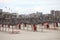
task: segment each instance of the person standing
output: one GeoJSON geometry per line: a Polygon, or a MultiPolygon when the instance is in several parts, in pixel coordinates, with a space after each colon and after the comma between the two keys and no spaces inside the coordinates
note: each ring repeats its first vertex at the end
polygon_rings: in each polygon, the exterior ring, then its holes
{"type": "Polygon", "coordinates": [[[33,24],[33,27],[34,31],[37,31],[37,28],[35,24],[33,24]]]}
{"type": "Polygon", "coordinates": [[[47,24],[47,30],[49,28],[49,24],[47,24]]]}
{"type": "Polygon", "coordinates": [[[21,24],[19,24],[19,29],[21,29],[21,24]]]}

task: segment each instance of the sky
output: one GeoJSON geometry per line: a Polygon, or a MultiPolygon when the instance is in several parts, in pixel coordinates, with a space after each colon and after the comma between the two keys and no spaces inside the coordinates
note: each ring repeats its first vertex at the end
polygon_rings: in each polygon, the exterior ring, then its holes
{"type": "Polygon", "coordinates": [[[51,10],[60,10],[60,0],[0,0],[0,9],[3,9],[3,11],[11,12],[15,12],[19,14],[29,14],[37,12],[43,12],[45,14],[50,13],[51,10]]]}

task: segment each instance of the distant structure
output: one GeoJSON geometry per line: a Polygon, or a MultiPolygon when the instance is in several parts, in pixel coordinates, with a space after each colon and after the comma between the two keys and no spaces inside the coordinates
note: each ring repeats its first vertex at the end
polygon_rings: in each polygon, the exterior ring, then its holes
{"type": "Polygon", "coordinates": [[[60,11],[56,10],[51,10],[51,14],[53,15],[54,20],[60,22],[60,11]]]}
{"type": "Polygon", "coordinates": [[[17,13],[15,13],[3,12],[1,8],[0,11],[0,24],[8,24],[15,25],[19,23],[23,23],[32,24],[38,24],[46,22],[50,23],[55,22],[60,22],[60,11],[51,10],[51,13],[49,14],[44,14],[41,12],[32,13],[28,15],[17,15],[17,13]]]}
{"type": "Polygon", "coordinates": [[[2,24],[2,17],[3,19],[2,13],[2,9],[0,9],[0,24],[2,24]]]}
{"type": "Polygon", "coordinates": [[[60,11],[56,10],[51,10],[51,14],[54,16],[60,16],[60,11]]]}

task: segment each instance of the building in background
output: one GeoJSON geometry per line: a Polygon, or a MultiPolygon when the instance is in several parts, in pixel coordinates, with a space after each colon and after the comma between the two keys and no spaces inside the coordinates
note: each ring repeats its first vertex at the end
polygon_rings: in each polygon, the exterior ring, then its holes
{"type": "Polygon", "coordinates": [[[41,12],[32,13],[28,15],[17,15],[17,13],[15,13],[3,12],[1,8],[0,10],[0,23],[8,24],[12,24],[23,23],[24,23],[37,24],[45,22],[50,22],[48,23],[52,22],[50,23],[55,22],[60,22],[60,11],[51,10],[51,13],[49,14],[44,14],[41,12]],[[3,19],[5,20],[2,20],[3,19]]]}
{"type": "Polygon", "coordinates": [[[11,13],[7,12],[2,12],[3,14],[3,19],[4,17],[3,24],[10,24],[11,20],[11,13]]]}
{"type": "Polygon", "coordinates": [[[2,24],[3,20],[3,16],[2,9],[0,9],[0,24],[2,24]]]}
{"type": "Polygon", "coordinates": [[[51,10],[51,14],[54,16],[60,16],[60,11],[56,10],[51,10]]]}

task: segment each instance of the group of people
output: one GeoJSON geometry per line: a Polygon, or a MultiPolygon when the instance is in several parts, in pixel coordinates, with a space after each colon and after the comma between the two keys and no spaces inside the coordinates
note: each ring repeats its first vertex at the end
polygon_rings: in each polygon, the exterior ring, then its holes
{"type": "MultiPolygon", "coordinates": [[[[44,26],[45,27],[48,29],[50,28],[48,27],[50,27],[48,23],[44,23],[46,24],[42,24],[42,30],[44,26]]],[[[37,31],[37,27],[36,24],[33,24],[33,31],[37,31]]],[[[21,24],[16,24],[19,26],[15,26],[19,28],[17,29],[21,29],[21,24]]],[[[4,27],[3,23],[1,27],[0,25],[0,29],[2,27],[3,28],[4,27]]],[[[55,23],[57,27],[59,26],[57,25],[59,24],[55,23]]],[[[8,28],[10,28],[10,25],[8,25],[8,28]]],[[[26,24],[24,24],[25,26],[26,28],[26,24]]]]}

